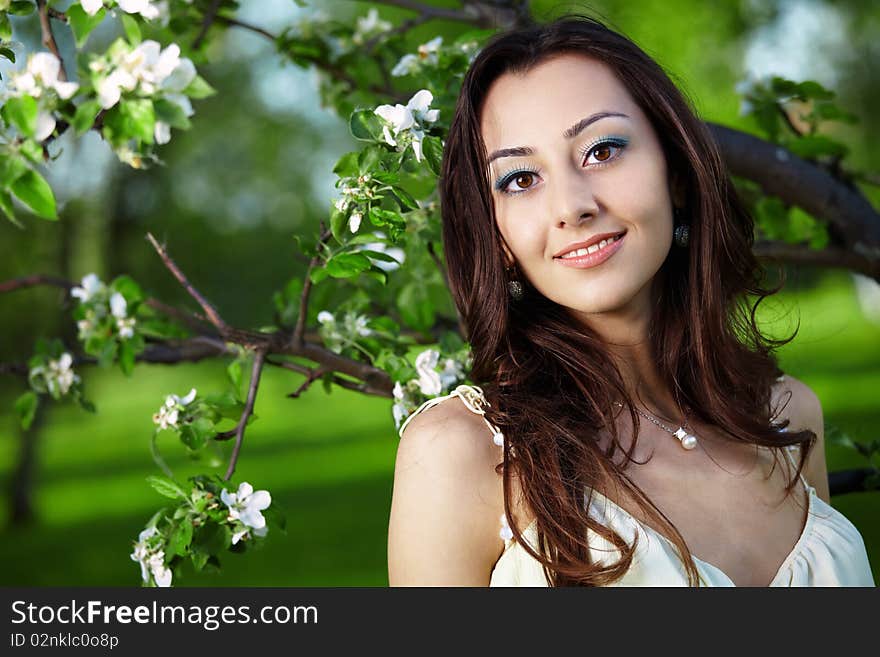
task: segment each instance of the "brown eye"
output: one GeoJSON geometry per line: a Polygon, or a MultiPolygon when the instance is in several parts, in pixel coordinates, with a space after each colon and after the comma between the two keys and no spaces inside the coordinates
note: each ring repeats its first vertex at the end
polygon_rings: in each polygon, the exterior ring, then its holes
{"type": "Polygon", "coordinates": [[[599,146],[593,151],[599,161],[605,161],[611,157],[611,148],[609,144],[604,144],[599,146]]]}
{"type": "Polygon", "coordinates": [[[530,187],[534,177],[532,173],[522,173],[515,178],[514,181],[521,188],[525,188],[530,187]]]}

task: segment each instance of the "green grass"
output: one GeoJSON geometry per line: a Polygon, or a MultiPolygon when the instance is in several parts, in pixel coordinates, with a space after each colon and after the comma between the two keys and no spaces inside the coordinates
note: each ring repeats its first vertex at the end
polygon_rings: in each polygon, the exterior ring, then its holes
{"type": "MultiPolygon", "coordinates": [[[[318,384],[296,401],[284,396],[298,386],[302,377],[269,367],[264,376],[256,409],[258,419],[248,429],[237,477],[272,492],[273,503],[285,511],[288,532],[271,534],[261,554],[226,555],[220,575],[188,572],[177,584],[197,586],[386,586],[387,525],[397,438],[391,417],[389,401],[337,389],[327,396],[318,384]]],[[[222,362],[175,366],[139,366],[131,380],[114,371],[91,371],[86,378],[87,395],[97,403],[99,412],[95,417],[69,405],[51,405],[38,437],[35,485],[36,523],[0,533],[5,567],[0,585],[89,585],[130,586],[139,584],[139,567],[129,559],[131,541],[163,500],[144,480],[157,472],[148,452],[152,415],[169,392],[184,394],[194,385],[202,394],[225,387],[222,362]]],[[[880,328],[860,316],[849,277],[832,273],[815,290],[783,294],[761,307],[761,322],[780,335],[800,319],[800,333],[780,354],[784,370],[812,386],[822,400],[826,419],[860,440],[875,439],[880,421],[880,328]]],[[[860,528],[877,578],[880,555],[880,492],[837,496],[831,502],[860,528]]],[[[0,414],[0,525],[7,527],[9,478],[20,442],[11,411],[0,414]]],[[[205,469],[208,464],[191,462],[170,435],[159,439],[163,453],[180,479],[205,469]]],[[[831,445],[827,451],[829,470],[863,465],[858,455],[831,445]]],[[[18,390],[7,389],[0,396],[0,408],[9,409],[18,390]]],[[[214,457],[224,464],[231,445],[225,443],[214,457]]]]}

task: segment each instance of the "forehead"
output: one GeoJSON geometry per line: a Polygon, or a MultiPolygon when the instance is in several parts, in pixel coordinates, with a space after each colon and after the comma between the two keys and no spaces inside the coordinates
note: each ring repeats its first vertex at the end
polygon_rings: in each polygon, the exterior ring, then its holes
{"type": "Polygon", "coordinates": [[[481,117],[481,131],[488,151],[503,147],[526,145],[540,148],[540,143],[553,139],[563,140],[562,133],[585,116],[601,111],[616,111],[625,113],[637,121],[643,116],[627,90],[608,66],[601,62],[583,55],[565,53],[543,62],[523,74],[505,73],[492,83],[483,105],[481,117]]]}

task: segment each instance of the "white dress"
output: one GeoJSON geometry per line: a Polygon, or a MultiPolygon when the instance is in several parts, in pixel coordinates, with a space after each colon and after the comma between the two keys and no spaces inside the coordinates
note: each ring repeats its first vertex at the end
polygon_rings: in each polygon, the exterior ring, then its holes
{"type": "MultiPolygon", "coordinates": [[[[801,474],[801,481],[808,497],[808,515],[801,535],[768,586],[875,586],[863,539],[856,527],[842,514],[820,498],[801,474]]],[[[613,586],[688,586],[688,581],[685,569],[672,542],[654,529],[638,521],[626,511],[597,491],[593,491],[589,512],[632,545],[638,533],[638,540],[632,563],[624,576],[615,582],[613,586]]],[[[548,586],[541,564],[511,537],[506,518],[501,516],[501,535],[506,545],[491,573],[490,586],[548,586]]],[[[458,396],[469,410],[482,416],[482,406],[489,406],[479,386],[460,385],[451,393],[428,400],[407,418],[398,431],[401,436],[410,419],[420,412],[452,396],[458,396]]],[[[703,586],[735,586],[734,582],[717,566],[693,557],[703,586]]],[[[619,558],[619,552],[610,542],[590,532],[591,559],[611,564],[619,558]]],[[[523,532],[524,537],[538,553],[534,520],[523,532]]],[[[483,417],[496,443],[500,445],[504,435],[483,417]]]]}

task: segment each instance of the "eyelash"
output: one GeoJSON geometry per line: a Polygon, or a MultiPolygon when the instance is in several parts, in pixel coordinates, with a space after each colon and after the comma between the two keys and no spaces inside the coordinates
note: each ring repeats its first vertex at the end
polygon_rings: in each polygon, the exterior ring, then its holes
{"type": "MultiPolygon", "coordinates": [[[[612,138],[604,137],[582,148],[580,152],[582,159],[587,159],[591,153],[600,146],[610,145],[620,150],[610,159],[593,165],[594,168],[606,165],[619,158],[622,150],[626,147],[628,140],[621,138],[612,138]]],[[[515,179],[518,175],[528,173],[540,175],[541,170],[535,167],[523,167],[512,170],[503,175],[496,184],[496,189],[503,194],[508,195],[516,195],[529,191],[530,188],[517,191],[508,191],[507,188],[511,181],[515,179]]]]}

